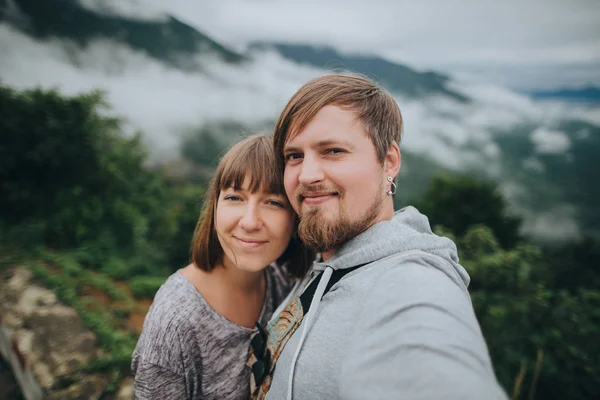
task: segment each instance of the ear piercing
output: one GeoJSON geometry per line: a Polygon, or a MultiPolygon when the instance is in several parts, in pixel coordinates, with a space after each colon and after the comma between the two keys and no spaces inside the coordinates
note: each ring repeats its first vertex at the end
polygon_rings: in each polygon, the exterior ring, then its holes
{"type": "Polygon", "coordinates": [[[393,178],[390,176],[387,177],[388,182],[390,182],[391,186],[391,190],[387,191],[386,194],[392,196],[396,193],[397,187],[397,185],[393,182],[393,178]]]}

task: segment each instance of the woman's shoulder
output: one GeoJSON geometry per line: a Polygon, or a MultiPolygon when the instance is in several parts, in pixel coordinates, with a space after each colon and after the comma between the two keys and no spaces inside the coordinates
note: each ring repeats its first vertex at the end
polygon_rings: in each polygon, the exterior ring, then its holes
{"type": "Polygon", "coordinates": [[[290,276],[285,265],[277,264],[279,263],[275,262],[266,267],[267,280],[269,279],[271,293],[276,298],[277,302],[281,302],[293,288],[297,280],[297,279],[290,276]]]}
{"type": "MultiPolygon", "coordinates": [[[[182,352],[189,352],[190,343],[196,348],[199,344],[196,340],[191,340],[188,333],[192,330],[196,331],[197,326],[194,326],[201,317],[203,304],[194,289],[183,276],[178,273],[174,273],[165,282],[157,292],[150,308],[145,318],[141,334],[136,347],[135,354],[149,360],[156,358],[174,360],[181,356],[182,352]]],[[[193,339],[198,339],[196,334],[193,339]]]]}
{"type": "Polygon", "coordinates": [[[172,335],[186,325],[190,324],[192,314],[201,313],[203,304],[195,288],[178,271],[169,277],[157,292],[145,318],[142,334],[147,332],[151,332],[155,335],[172,335]]]}

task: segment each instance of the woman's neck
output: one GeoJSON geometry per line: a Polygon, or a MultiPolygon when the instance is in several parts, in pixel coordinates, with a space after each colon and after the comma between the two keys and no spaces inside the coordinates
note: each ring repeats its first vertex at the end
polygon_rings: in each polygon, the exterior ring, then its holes
{"type": "Polygon", "coordinates": [[[222,285],[226,291],[233,291],[242,295],[251,295],[264,290],[264,270],[255,272],[253,271],[245,271],[230,265],[229,266],[219,265],[212,270],[210,272],[215,283],[222,285]]]}
{"type": "Polygon", "coordinates": [[[266,282],[264,270],[256,272],[243,271],[237,268],[229,268],[217,265],[212,271],[204,271],[191,264],[181,270],[182,275],[192,283],[212,308],[227,319],[236,324],[250,328],[253,328],[260,317],[266,294],[266,282]]]}

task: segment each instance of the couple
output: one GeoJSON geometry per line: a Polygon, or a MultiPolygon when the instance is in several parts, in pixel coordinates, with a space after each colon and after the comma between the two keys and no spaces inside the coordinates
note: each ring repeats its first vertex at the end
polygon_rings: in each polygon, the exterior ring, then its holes
{"type": "Polygon", "coordinates": [[[194,236],[191,264],[171,276],[156,294],[133,357],[135,397],[139,399],[429,399],[507,399],[496,378],[467,290],[469,276],[459,263],[454,242],[432,234],[427,218],[410,206],[394,213],[393,198],[401,162],[399,145],[403,125],[400,110],[390,94],[366,78],[354,75],[328,75],[308,81],[289,101],[276,124],[273,138],[255,135],[233,146],[220,162],[212,182],[194,236]]]}

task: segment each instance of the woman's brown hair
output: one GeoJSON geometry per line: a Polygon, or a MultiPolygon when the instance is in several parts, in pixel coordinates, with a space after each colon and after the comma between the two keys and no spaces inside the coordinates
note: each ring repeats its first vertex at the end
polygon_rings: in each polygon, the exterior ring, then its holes
{"type": "MultiPolygon", "coordinates": [[[[210,182],[206,192],[203,207],[194,232],[191,253],[193,264],[204,271],[210,271],[223,262],[224,253],[216,234],[214,222],[217,203],[221,190],[229,188],[240,189],[246,178],[249,179],[249,190],[253,193],[259,190],[264,190],[269,193],[285,195],[282,172],[277,166],[277,161],[273,147],[272,137],[265,135],[252,135],[233,145],[221,159],[214,175],[210,182]]],[[[277,261],[280,265],[287,264],[287,270],[290,276],[300,278],[304,276],[314,259],[314,253],[304,246],[296,234],[298,223],[296,219],[293,235],[286,249],[277,261]]]]}

